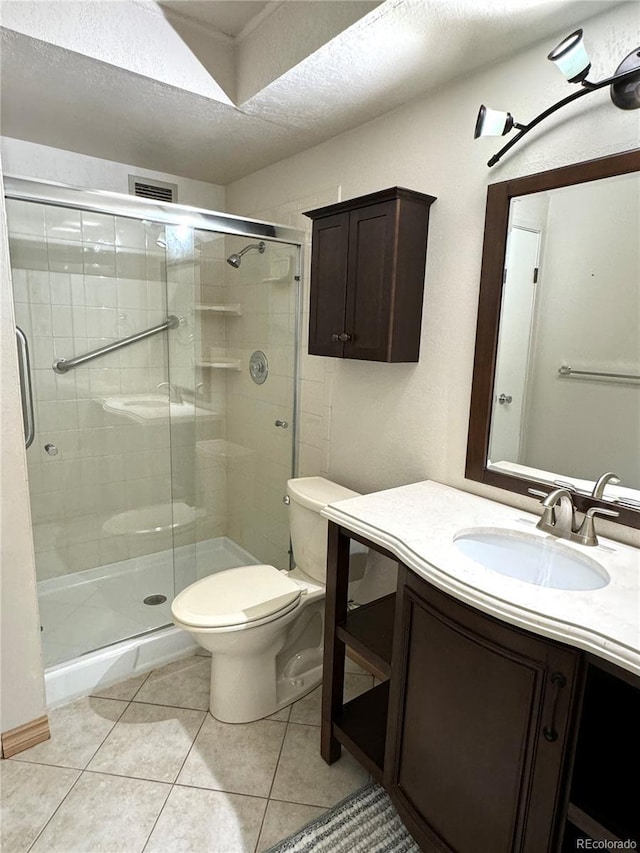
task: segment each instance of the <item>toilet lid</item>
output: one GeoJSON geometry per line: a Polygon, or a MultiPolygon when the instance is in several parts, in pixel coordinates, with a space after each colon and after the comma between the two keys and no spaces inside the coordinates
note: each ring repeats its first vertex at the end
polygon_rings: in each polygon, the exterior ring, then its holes
{"type": "Polygon", "coordinates": [[[301,588],[285,574],[271,565],[253,565],[225,570],[206,577],[194,583],[177,595],[172,604],[172,612],[177,620],[194,627],[210,628],[235,626],[256,621],[292,608],[301,596],[301,588]]]}

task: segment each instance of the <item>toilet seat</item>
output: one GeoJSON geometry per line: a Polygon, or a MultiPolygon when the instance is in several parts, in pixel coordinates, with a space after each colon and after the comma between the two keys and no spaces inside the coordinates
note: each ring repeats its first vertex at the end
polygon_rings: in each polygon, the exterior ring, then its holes
{"type": "Polygon", "coordinates": [[[250,565],[222,571],[206,577],[192,584],[176,596],[171,607],[174,618],[186,626],[198,629],[234,628],[259,622],[270,621],[289,612],[296,607],[302,593],[302,588],[281,571],[270,565],[250,565]]]}

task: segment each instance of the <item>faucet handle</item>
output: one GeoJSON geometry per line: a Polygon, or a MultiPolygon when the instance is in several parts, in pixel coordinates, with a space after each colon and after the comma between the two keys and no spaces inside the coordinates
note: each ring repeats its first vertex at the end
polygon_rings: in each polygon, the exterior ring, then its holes
{"type": "Polygon", "coordinates": [[[560,480],[553,480],[554,485],[559,487],[564,488],[573,493],[578,493],[578,489],[571,483],[566,481],[560,480]]]}
{"type": "Polygon", "coordinates": [[[544,492],[540,490],[529,488],[528,493],[537,497],[545,498],[547,497],[549,493],[548,492],[544,492]]]}
{"type": "Polygon", "coordinates": [[[573,535],[572,540],[586,546],[598,546],[598,541],[595,530],[594,517],[596,515],[615,517],[619,517],[619,512],[614,511],[604,508],[595,506],[589,508],[586,513],[583,521],[578,531],[573,535]]]}

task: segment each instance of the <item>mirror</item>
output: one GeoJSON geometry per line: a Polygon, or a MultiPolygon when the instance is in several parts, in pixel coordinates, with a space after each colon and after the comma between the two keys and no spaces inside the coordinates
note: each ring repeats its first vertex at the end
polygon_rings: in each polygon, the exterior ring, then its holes
{"type": "Polygon", "coordinates": [[[616,499],[620,522],[640,528],[640,151],[633,151],[489,186],[488,193],[466,469],[467,478],[525,494],[530,487],[548,491],[553,481],[571,482],[578,491],[575,502],[580,510],[616,499]],[[596,478],[606,471],[616,471],[622,482],[605,486],[604,501],[591,497],[596,478]]]}

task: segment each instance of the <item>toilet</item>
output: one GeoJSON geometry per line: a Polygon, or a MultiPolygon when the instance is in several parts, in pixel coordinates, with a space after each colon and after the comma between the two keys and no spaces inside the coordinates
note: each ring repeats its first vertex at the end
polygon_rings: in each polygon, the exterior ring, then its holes
{"type": "MultiPolygon", "coordinates": [[[[268,565],[251,565],[219,571],[192,584],[176,596],[171,607],[173,622],[192,634],[197,643],[211,652],[210,712],[218,720],[230,723],[250,722],[270,715],[314,689],[322,681],[322,666],[327,545],[327,521],[319,513],[330,503],[358,496],[356,492],[320,477],[289,479],[287,486],[290,531],[295,567],[290,573],[268,565]]],[[[367,548],[352,542],[351,570],[356,578],[364,575],[367,548]]]]}

